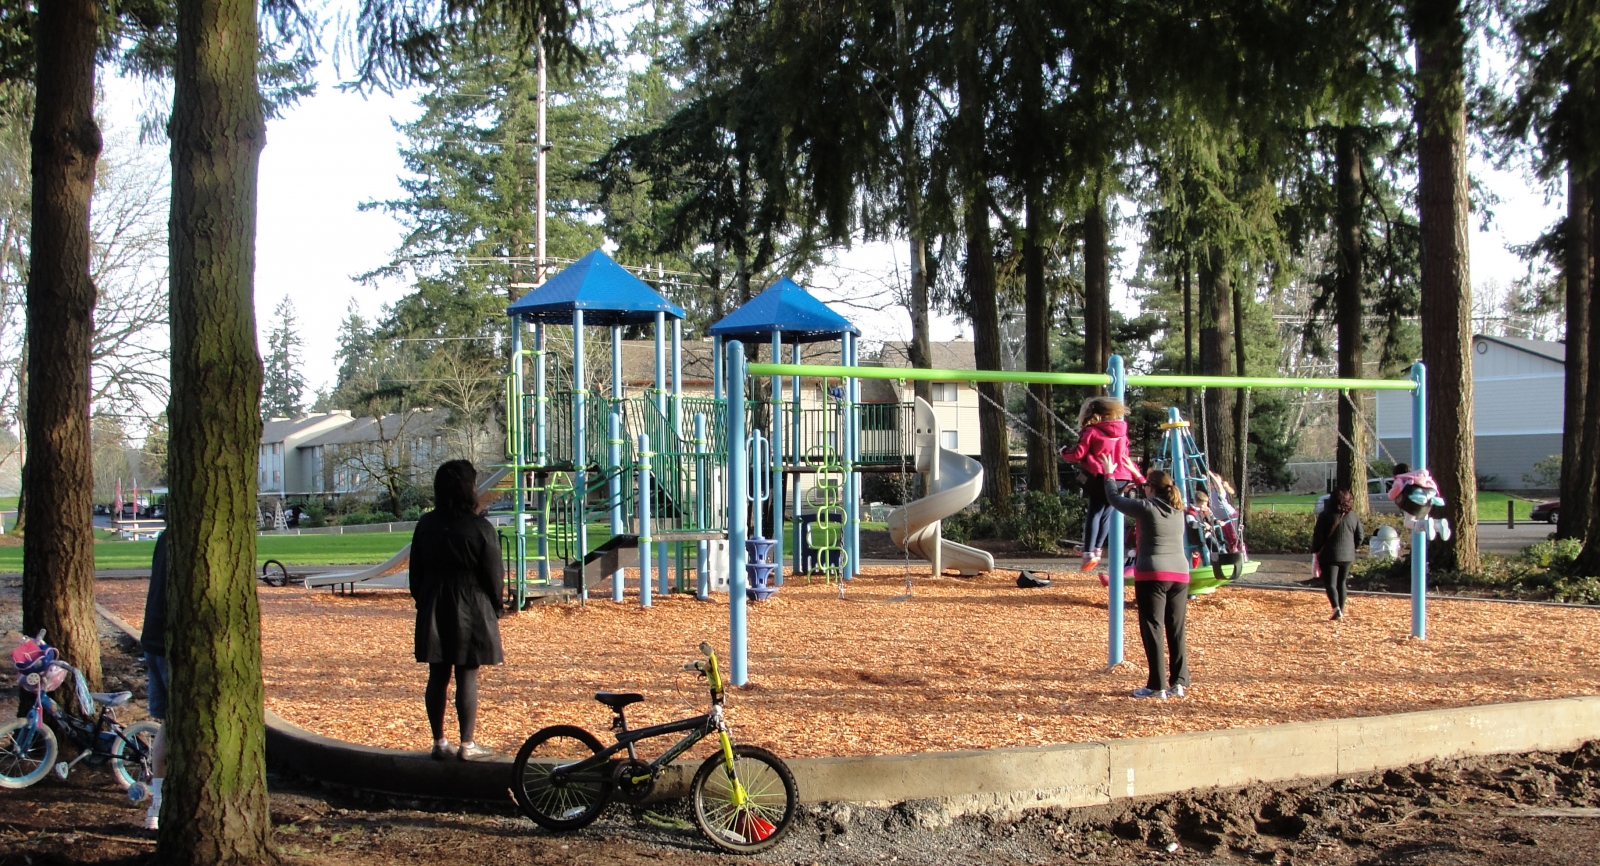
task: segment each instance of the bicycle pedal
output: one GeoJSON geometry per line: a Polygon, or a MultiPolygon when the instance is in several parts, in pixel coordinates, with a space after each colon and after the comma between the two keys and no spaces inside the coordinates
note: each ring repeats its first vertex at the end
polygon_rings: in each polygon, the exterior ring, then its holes
{"type": "Polygon", "coordinates": [[[67,762],[62,761],[55,764],[53,769],[55,774],[59,779],[66,780],[69,774],[70,766],[67,762]]]}

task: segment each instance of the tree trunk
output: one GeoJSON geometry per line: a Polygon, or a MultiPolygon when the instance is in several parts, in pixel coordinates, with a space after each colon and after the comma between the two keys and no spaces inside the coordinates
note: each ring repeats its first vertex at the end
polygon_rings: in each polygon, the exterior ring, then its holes
{"type": "MultiPolygon", "coordinates": [[[[1200,374],[1208,376],[1226,376],[1234,374],[1230,363],[1233,353],[1232,274],[1221,250],[1213,247],[1202,257],[1199,273],[1199,352],[1200,374]]],[[[1234,478],[1234,425],[1233,421],[1234,391],[1226,388],[1209,388],[1202,397],[1205,416],[1204,441],[1210,468],[1224,478],[1234,478]]]]}
{"type": "Polygon", "coordinates": [[[1428,376],[1427,407],[1429,468],[1447,504],[1434,513],[1451,521],[1452,539],[1435,543],[1438,567],[1476,573],[1482,567],[1477,545],[1476,492],[1471,355],[1471,299],[1466,161],[1464,49],[1466,34],[1459,0],[1413,0],[1411,25],[1417,46],[1418,199],[1422,247],[1421,274],[1421,311],[1422,353],[1428,376]]]}
{"type": "Polygon", "coordinates": [[[167,721],[170,753],[157,855],[159,861],[189,864],[255,864],[276,861],[268,844],[271,830],[265,771],[259,610],[254,581],[257,448],[262,427],[257,411],[262,385],[262,365],[257,349],[253,286],[258,162],[264,139],[264,119],[256,82],[257,8],[251,0],[180,0],[171,123],[172,187],[170,227],[172,398],[169,406],[171,515],[168,605],[168,656],[171,664],[173,699],[167,721]]]}
{"type": "MultiPolygon", "coordinates": [[[[1363,170],[1357,132],[1353,127],[1343,126],[1338,130],[1335,148],[1337,271],[1335,287],[1335,316],[1338,342],[1337,373],[1340,378],[1362,378],[1364,338],[1362,330],[1363,300],[1363,170]]],[[[1365,423],[1360,412],[1362,394],[1345,392],[1339,397],[1337,425],[1339,437],[1336,453],[1336,488],[1354,493],[1356,512],[1364,518],[1367,513],[1365,423]]]]}
{"type": "MultiPolygon", "coordinates": [[[[1190,255],[1186,250],[1181,258],[1183,271],[1181,279],[1183,310],[1184,365],[1183,370],[1184,375],[1194,375],[1194,343],[1193,315],[1193,302],[1190,255]]],[[[1192,424],[1195,411],[1194,389],[1188,387],[1185,391],[1186,409],[1192,424]]]]}
{"type": "Polygon", "coordinates": [[[1591,252],[1592,228],[1590,193],[1593,180],[1575,177],[1569,167],[1568,212],[1565,225],[1564,279],[1566,286],[1566,320],[1563,442],[1558,537],[1584,539],[1592,518],[1588,494],[1596,482],[1596,442],[1586,438],[1585,412],[1590,334],[1588,318],[1592,294],[1591,252]]]}
{"type": "Polygon", "coordinates": [[[1104,203],[1097,193],[1095,201],[1086,212],[1084,234],[1084,342],[1084,373],[1106,373],[1110,355],[1109,250],[1104,203]]]}
{"type": "MultiPolygon", "coordinates": [[[[1583,447],[1591,453],[1600,443],[1600,305],[1592,296],[1595,267],[1595,250],[1592,242],[1595,236],[1595,213],[1596,181],[1592,176],[1587,184],[1587,197],[1590,209],[1587,229],[1591,240],[1588,267],[1589,278],[1587,305],[1587,339],[1583,432],[1583,447]]],[[[1575,564],[1579,574],[1600,574],[1600,518],[1600,489],[1592,475],[1585,494],[1588,523],[1574,527],[1583,538],[1583,547],[1575,564]]],[[[1600,476],[1600,458],[1590,454],[1590,470],[1600,476]]],[[[1569,285],[1569,297],[1573,292],[1569,285]]]]}
{"type": "MultiPolygon", "coordinates": [[[[915,136],[918,119],[917,107],[920,99],[918,82],[913,79],[910,56],[910,35],[904,0],[896,0],[894,7],[896,20],[897,56],[900,68],[897,90],[901,115],[898,139],[902,170],[901,180],[905,225],[908,237],[910,282],[909,313],[912,332],[907,351],[912,368],[931,368],[930,304],[927,271],[927,243],[922,224],[921,203],[921,156],[915,136]]],[[[931,381],[917,380],[913,382],[913,395],[931,403],[931,381]]]]}
{"type": "MultiPolygon", "coordinates": [[[[1050,358],[1051,302],[1044,275],[1044,228],[1043,183],[1041,179],[1025,191],[1025,226],[1022,256],[1024,267],[1026,367],[1029,372],[1048,372],[1051,368],[1050,358]]],[[[1052,389],[1048,384],[1029,384],[1028,417],[1036,433],[1030,435],[1027,460],[1029,489],[1055,494],[1060,488],[1053,420],[1045,408],[1051,405],[1052,389]]]]}
{"type": "MultiPolygon", "coordinates": [[[[974,329],[974,352],[977,369],[1002,370],[1002,354],[990,218],[990,195],[986,153],[985,126],[988,94],[982,66],[982,42],[989,37],[987,6],[970,2],[963,5],[960,26],[963,45],[957,60],[958,96],[958,158],[963,173],[964,229],[966,236],[965,288],[968,302],[968,315],[974,329]]],[[[1004,391],[998,383],[979,383],[980,402],[979,409],[981,458],[985,472],[984,492],[991,508],[1001,515],[1010,513],[1009,443],[1005,416],[1000,407],[1004,405],[1004,391]]]]}
{"type": "Polygon", "coordinates": [[[102,139],[93,115],[98,4],[89,0],[60,0],[40,4],[36,28],[36,108],[32,132],[31,262],[26,297],[28,390],[26,400],[28,450],[22,481],[31,525],[24,534],[23,630],[30,635],[46,629],[48,640],[98,688],[101,680],[100,646],[94,603],[92,451],[89,432],[90,360],[96,292],[90,277],[90,204],[102,139]]]}
{"type": "MultiPolygon", "coordinates": [[[[1248,417],[1249,405],[1248,392],[1244,390],[1229,389],[1233,398],[1234,446],[1234,462],[1232,479],[1236,490],[1236,505],[1242,515],[1247,512],[1249,484],[1248,473],[1248,417]]],[[[1246,320],[1245,299],[1245,290],[1235,283],[1231,294],[1232,300],[1235,370],[1235,375],[1243,379],[1247,374],[1246,342],[1244,333],[1246,320]]]]}

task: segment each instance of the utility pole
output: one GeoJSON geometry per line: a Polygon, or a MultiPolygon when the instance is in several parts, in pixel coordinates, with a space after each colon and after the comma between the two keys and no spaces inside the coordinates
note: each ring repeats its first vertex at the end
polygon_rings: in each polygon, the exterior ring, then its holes
{"type": "Polygon", "coordinates": [[[544,20],[542,15],[539,20],[537,45],[536,152],[536,192],[535,285],[545,282],[546,242],[546,165],[549,146],[546,139],[546,55],[544,43],[544,20]]]}

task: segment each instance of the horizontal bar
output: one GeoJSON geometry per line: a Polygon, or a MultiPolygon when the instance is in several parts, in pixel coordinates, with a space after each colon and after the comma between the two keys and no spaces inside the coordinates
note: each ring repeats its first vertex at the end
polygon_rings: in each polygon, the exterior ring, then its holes
{"type": "Polygon", "coordinates": [[[875,367],[853,367],[800,364],[750,363],[748,367],[749,376],[790,376],[892,380],[924,380],[978,382],[1008,382],[1034,384],[1093,385],[1108,385],[1111,377],[1102,374],[1066,373],[1012,371],[985,371],[875,367]]]}
{"type": "MultiPolygon", "coordinates": [[[[1102,374],[1012,371],[987,371],[877,367],[849,367],[830,365],[751,363],[748,367],[749,376],[788,376],[893,380],[920,380],[1067,385],[1109,385],[1110,376],[1102,374]]],[[[1318,378],[1155,375],[1128,375],[1126,385],[1137,387],[1378,390],[1413,391],[1416,386],[1412,380],[1318,378]]]]}

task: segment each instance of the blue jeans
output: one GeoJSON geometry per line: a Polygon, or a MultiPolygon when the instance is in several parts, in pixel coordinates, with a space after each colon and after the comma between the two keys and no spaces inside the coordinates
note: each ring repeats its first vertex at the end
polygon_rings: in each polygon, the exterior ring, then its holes
{"type": "MultiPolygon", "coordinates": [[[[1083,551],[1102,551],[1108,546],[1113,508],[1104,496],[1103,483],[1100,476],[1093,476],[1086,485],[1087,503],[1083,544],[1083,551]]],[[[1113,480],[1113,486],[1120,491],[1125,488],[1127,482],[1113,480]]]]}
{"type": "Polygon", "coordinates": [[[167,658],[162,655],[154,655],[147,652],[144,657],[147,669],[147,700],[149,717],[163,721],[167,713],[170,681],[170,671],[167,658]]]}

